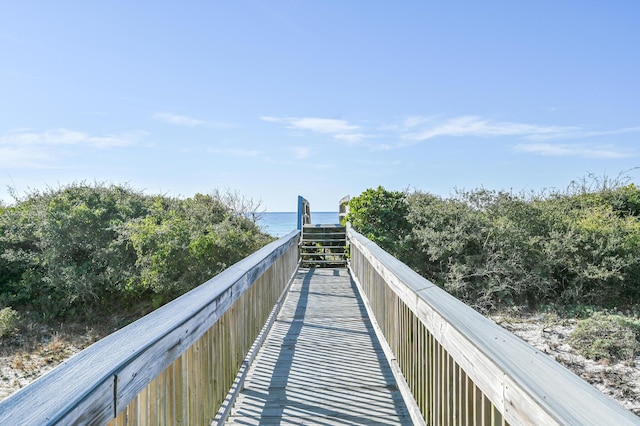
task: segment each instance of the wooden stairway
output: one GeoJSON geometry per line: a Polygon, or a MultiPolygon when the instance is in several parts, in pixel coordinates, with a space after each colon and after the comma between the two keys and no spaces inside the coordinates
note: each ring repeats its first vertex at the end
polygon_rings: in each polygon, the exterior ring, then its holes
{"type": "Polygon", "coordinates": [[[300,247],[301,267],[305,268],[318,267],[335,267],[346,266],[347,262],[346,253],[346,228],[338,224],[308,224],[303,226],[300,247]]]}

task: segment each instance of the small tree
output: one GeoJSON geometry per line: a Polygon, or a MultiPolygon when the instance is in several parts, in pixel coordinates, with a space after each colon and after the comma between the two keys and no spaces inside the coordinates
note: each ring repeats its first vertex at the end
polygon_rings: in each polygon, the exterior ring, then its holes
{"type": "Polygon", "coordinates": [[[349,212],[346,218],[356,230],[378,244],[384,249],[393,254],[398,254],[401,249],[403,240],[410,230],[407,219],[408,207],[406,200],[406,192],[390,191],[380,186],[376,189],[368,189],[358,196],[351,199],[349,203],[349,212]]]}

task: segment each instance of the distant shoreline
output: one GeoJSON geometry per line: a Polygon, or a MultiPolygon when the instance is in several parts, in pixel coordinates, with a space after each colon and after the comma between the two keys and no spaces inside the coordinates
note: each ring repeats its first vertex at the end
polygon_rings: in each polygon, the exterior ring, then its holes
{"type": "MultiPolygon", "coordinates": [[[[287,234],[293,230],[297,229],[297,212],[263,212],[260,216],[257,222],[261,229],[265,232],[275,237],[281,237],[287,234]]],[[[312,223],[338,223],[338,212],[315,212],[311,211],[311,217],[312,223]]]]}

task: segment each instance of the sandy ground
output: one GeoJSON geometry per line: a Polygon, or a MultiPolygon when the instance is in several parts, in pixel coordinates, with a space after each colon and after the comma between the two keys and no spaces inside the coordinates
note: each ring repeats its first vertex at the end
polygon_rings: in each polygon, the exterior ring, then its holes
{"type": "Polygon", "coordinates": [[[636,414],[640,416],[640,356],[636,356],[634,362],[620,362],[613,364],[606,361],[592,361],[582,356],[567,343],[570,335],[577,323],[577,319],[564,319],[551,314],[532,314],[513,317],[506,315],[494,315],[490,318],[504,328],[513,333],[531,345],[546,353],[584,379],[602,392],[611,397],[636,414]]]}
{"type": "MultiPolygon", "coordinates": [[[[530,344],[548,354],[586,380],[601,391],[613,398],[636,414],[640,416],[640,356],[632,363],[619,363],[597,362],[586,359],[580,355],[568,345],[567,341],[578,320],[572,319],[564,319],[550,314],[534,314],[515,317],[508,315],[492,315],[491,319],[530,344]]],[[[33,381],[63,361],[107,334],[90,329],[80,329],[52,330],[46,327],[41,327],[37,330],[30,330],[22,335],[17,335],[9,339],[0,340],[0,400],[33,381]],[[24,335],[31,336],[25,339],[24,335]]]]}
{"type": "Polygon", "coordinates": [[[37,329],[29,329],[8,338],[0,339],[0,400],[30,383],[62,362],[109,333],[98,332],[93,329],[74,327],[65,327],[59,331],[46,326],[37,326],[37,329]]]}

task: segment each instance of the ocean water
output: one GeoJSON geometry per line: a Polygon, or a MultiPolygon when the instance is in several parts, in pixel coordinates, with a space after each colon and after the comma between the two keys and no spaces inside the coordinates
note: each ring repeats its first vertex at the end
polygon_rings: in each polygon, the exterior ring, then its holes
{"type": "MultiPolygon", "coordinates": [[[[289,233],[297,228],[297,212],[267,212],[262,214],[262,216],[258,223],[265,232],[276,237],[281,237],[289,233]]],[[[338,224],[338,212],[315,212],[311,211],[311,221],[315,224],[338,224]]]]}

